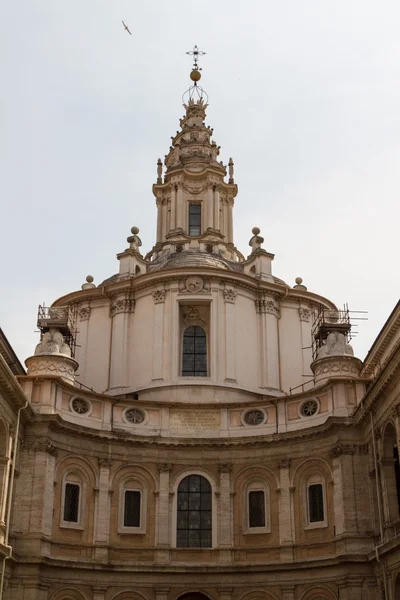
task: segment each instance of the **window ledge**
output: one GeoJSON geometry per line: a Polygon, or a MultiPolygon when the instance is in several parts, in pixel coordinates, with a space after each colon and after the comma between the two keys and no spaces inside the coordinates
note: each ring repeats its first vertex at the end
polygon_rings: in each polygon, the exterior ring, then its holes
{"type": "Polygon", "coordinates": [[[78,523],[62,521],[59,526],[60,528],[65,529],[71,529],[83,531],[85,528],[78,523]]]}
{"type": "Polygon", "coordinates": [[[271,533],[271,528],[269,527],[251,527],[253,528],[248,528],[243,531],[243,535],[246,535],[251,534],[249,535],[258,534],[267,534],[271,533]]]}
{"type": "Polygon", "coordinates": [[[328,523],[326,521],[322,521],[320,522],[310,523],[304,527],[304,530],[310,530],[315,529],[326,528],[328,527],[328,523]]]}
{"type": "Polygon", "coordinates": [[[118,534],[127,535],[144,535],[146,534],[146,530],[140,528],[132,527],[126,527],[122,528],[118,528],[117,532],[118,534]]]}

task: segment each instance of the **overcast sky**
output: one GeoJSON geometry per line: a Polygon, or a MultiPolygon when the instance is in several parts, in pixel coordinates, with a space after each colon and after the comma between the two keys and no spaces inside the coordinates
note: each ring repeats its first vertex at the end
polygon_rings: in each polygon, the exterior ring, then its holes
{"type": "Polygon", "coordinates": [[[324,295],[340,306],[347,302],[352,310],[368,310],[368,321],[359,323],[359,333],[353,344],[357,356],[363,358],[399,297],[400,21],[400,1],[338,0],[170,0],[22,0],[3,3],[0,24],[2,71],[0,106],[1,265],[0,324],[21,360],[32,354],[39,335],[35,333],[37,305],[79,288],[90,272],[97,283],[119,271],[115,254],[125,249],[131,225],[139,226],[145,254],[155,242],[156,209],[150,186],[155,182],[157,157],[164,157],[183,114],[181,95],[189,87],[190,58],[184,53],[196,44],[205,51],[202,83],[211,101],[206,115],[225,164],[232,155],[239,192],[235,206],[235,243],[246,256],[252,227],[259,226],[268,251],[275,253],[274,274],[293,286],[295,277],[302,276],[309,290],[324,295]],[[123,30],[122,19],[130,26],[133,36],[123,30]]]}

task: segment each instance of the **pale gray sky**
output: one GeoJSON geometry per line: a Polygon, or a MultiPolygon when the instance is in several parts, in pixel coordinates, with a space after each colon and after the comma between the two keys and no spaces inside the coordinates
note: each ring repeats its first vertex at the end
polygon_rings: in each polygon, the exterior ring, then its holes
{"type": "Polygon", "coordinates": [[[97,283],[118,271],[116,253],[124,250],[131,225],[139,225],[145,252],[154,245],[156,213],[151,187],[156,177],[156,160],[166,154],[183,112],[181,96],[189,84],[190,58],[184,54],[196,44],[208,53],[202,60],[203,84],[211,99],[206,123],[214,127],[214,139],[222,146],[221,160],[233,157],[239,192],[235,207],[235,242],[246,255],[252,226],[260,226],[267,250],[275,253],[274,274],[293,286],[295,276],[302,276],[308,288],[354,310],[368,310],[370,320],[361,323],[354,345],[356,355],[363,358],[399,297],[400,36],[400,2],[394,1],[344,0],[202,0],[134,0],[23,0],[3,4],[0,25],[0,49],[3,59],[0,104],[1,265],[0,324],[22,361],[33,352],[39,336],[35,334],[37,305],[79,288],[89,272],[97,283]],[[134,34],[129,36],[121,25],[122,18],[134,34]]]}

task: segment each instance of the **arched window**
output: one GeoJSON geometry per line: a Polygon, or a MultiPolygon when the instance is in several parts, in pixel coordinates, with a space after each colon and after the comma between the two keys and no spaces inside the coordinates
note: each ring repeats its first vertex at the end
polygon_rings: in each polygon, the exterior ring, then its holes
{"type": "Polygon", "coordinates": [[[397,447],[396,432],[393,425],[390,422],[386,427],[383,439],[383,456],[382,460],[383,482],[383,495],[384,495],[386,519],[391,522],[399,518],[400,512],[400,469],[398,448],[397,447]]]}
{"type": "Polygon", "coordinates": [[[245,504],[246,510],[243,533],[270,533],[269,503],[269,488],[267,484],[262,481],[254,481],[245,487],[245,504]]]}
{"type": "Polygon", "coordinates": [[[307,507],[307,528],[318,527],[323,527],[327,526],[326,502],[325,495],[325,481],[323,477],[319,475],[314,475],[308,479],[306,489],[307,499],[306,497],[307,507]]]}
{"type": "Polygon", "coordinates": [[[119,517],[119,522],[118,533],[146,533],[146,518],[147,490],[141,479],[133,477],[128,477],[123,480],[120,486],[119,517]]]}
{"type": "Polygon", "coordinates": [[[82,478],[78,472],[68,472],[65,476],[63,482],[61,516],[61,527],[81,528],[82,523],[83,482],[82,478]]]}
{"type": "Polygon", "coordinates": [[[182,367],[182,376],[207,376],[207,340],[205,330],[198,326],[190,326],[184,331],[183,340],[182,367]]]}
{"type": "Polygon", "coordinates": [[[181,481],[178,488],[177,511],[177,547],[208,548],[212,547],[212,495],[211,486],[207,479],[199,475],[189,475],[181,481]]]}

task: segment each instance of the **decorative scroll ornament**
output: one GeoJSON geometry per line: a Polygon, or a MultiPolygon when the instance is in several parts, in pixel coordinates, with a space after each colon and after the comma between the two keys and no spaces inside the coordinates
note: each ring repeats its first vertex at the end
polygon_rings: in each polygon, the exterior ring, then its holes
{"type": "Polygon", "coordinates": [[[257,313],[266,313],[271,314],[278,318],[280,317],[280,307],[277,301],[273,297],[261,295],[255,300],[256,310],[257,313]]]}
{"type": "Polygon", "coordinates": [[[185,306],[183,309],[183,320],[186,325],[198,325],[198,324],[202,325],[206,323],[206,320],[203,315],[201,311],[198,307],[194,306],[185,306]]]}
{"type": "Polygon", "coordinates": [[[225,289],[223,292],[225,302],[228,303],[235,303],[236,298],[237,294],[237,291],[233,289],[225,289]]]}
{"type": "Polygon", "coordinates": [[[110,314],[113,318],[116,314],[123,313],[135,313],[135,300],[131,297],[126,297],[124,298],[116,299],[111,303],[110,308],[110,314]]]}
{"type": "Polygon", "coordinates": [[[337,444],[331,451],[329,456],[333,459],[340,457],[338,456],[347,455],[368,455],[368,445],[366,444],[357,445],[343,444],[337,444]]]}
{"type": "Polygon", "coordinates": [[[89,319],[90,317],[91,312],[91,308],[89,307],[82,307],[81,309],[80,307],[78,314],[81,322],[89,319]]]}
{"type": "Polygon", "coordinates": [[[299,310],[300,321],[309,322],[312,314],[312,312],[310,308],[302,307],[300,307],[299,310]]]}
{"type": "Polygon", "coordinates": [[[98,459],[98,463],[101,469],[102,468],[106,468],[110,467],[112,463],[111,459],[107,458],[103,458],[99,457],[98,459]]]}
{"type": "Polygon", "coordinates": [[[208,279],[204,279],[199,276],[190,276],[185,279],[182,279],[179,284],[179,293],[196,294],[203,294],[210,293],[211,287],[210,283],[208,279]]]}
{"type": "Polygon", "coordinates": [[[228,463],[223,463],[218,466],[219,473],[231,473],[232,469],[232,465],[228,463]]]}
{"type": "Polygon", "coordinates": [[[286,457],[278,461],[278,467],[281,468],[289,468],[291,464],[291,458],[287,457],[286,457]]]}
{"type": "Polygon", "coordinates": [[[172,469],[172,464],[166,463],[161,463],[157,465],[157,467],[159,472],[170,472],[172,469]]]}
{"type": "Polygon", "coordinates": [[[155,290],[152,294],[155,305],[156,304],[164,303],[165,301],[166,295],[166,291],[162,289],[158,290],[155,290]]]}

